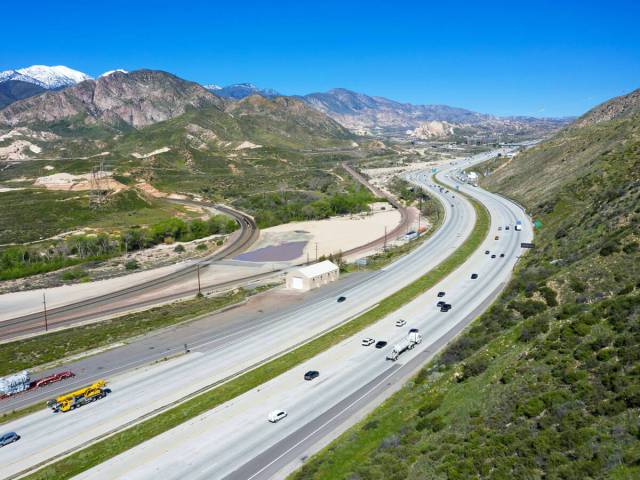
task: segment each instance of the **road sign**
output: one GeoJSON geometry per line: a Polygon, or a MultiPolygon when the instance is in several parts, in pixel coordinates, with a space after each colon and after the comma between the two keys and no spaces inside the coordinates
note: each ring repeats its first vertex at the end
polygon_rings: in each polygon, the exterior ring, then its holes
{"type": "Polygon", "coordinates": [[[526,248],[530,249],[534,248],[534,244],[533,243],[529,243],[523,242],[520,244],[521,248],[526,248]]]}

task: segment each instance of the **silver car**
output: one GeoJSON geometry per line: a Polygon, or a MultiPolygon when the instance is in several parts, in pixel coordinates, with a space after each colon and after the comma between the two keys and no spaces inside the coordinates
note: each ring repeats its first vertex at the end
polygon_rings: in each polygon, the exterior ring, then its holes
{"type": "Polygon", "coordinates": [[[14,432],[7,432],[9,433],[2,434],[0,437],[0,447],[2,447],[15,442],[19,440],[20,438],[21,437],[14,432]]]}

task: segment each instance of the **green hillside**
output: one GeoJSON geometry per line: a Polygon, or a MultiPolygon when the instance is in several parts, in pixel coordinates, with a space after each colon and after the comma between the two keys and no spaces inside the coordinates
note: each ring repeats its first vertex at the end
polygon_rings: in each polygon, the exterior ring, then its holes
{"type": "Polygon", "coordinates": [[[521,200],[542,226],[535,237],[536,248],[521,259],[512,281],[496,303],[421,373],[358,425],[344,434],[292,476],[297,479],[581,479],[640,478],[640,195],[640,115],[629,113],[628,103],[623,117],[582,123],[502,165],[489,177],[484,186],[521,200]]]}

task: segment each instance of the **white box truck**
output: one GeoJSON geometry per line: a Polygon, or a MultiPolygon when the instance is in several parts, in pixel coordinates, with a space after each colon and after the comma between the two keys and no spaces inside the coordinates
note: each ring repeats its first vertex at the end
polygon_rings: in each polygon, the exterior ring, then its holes
{"type": "Polygon", "coordinates": [[[409,334],[393,347],[393,349],[387,354],[386,358],[387,360],[396,361],[401,354],[408,350],[412,349],[418,344],[422,342],[422,335],[418,332],[410,332],[409,334]]]}

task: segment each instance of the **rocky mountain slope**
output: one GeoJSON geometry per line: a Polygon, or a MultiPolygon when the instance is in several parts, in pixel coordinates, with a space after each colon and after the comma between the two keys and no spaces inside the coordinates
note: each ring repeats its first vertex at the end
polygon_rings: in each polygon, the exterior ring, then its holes
{"type": "MultiPolygon", "coordinates": [[[[631,143],[640,141],[640,90],[636,90],[627,95],[612,99],[592,109],[549,140],[506,162],[497,162],[490,170],[490,176],[487,180],[488,184],[497,189],[507,191],[517,199],[528,204],[541,203],[553,197],[568,183],[576,180],[595,168],[594,160],[631,143]]],[[[606,164],[597,163],[601,166],[606,164]]]]}
{"type": "Polygon", "coordinates": [[[510,284],[497,301],[437,358],[388,401],[306,464],[293,478],[300,480],[333,478],[458,479],[555,478],[623,479],[640,477],[640,355],[640,118],[634,93],[597,107],[553,139],[498,165],[483,185],[520,200],[541,224],[535,236],[535,248],[522,257],[510,284]],[[580,153],[580,168],[573,169],[573,157],[580,153]]]}
{"type": "Polygon", "coordinates": [[[34,83],[13,79],[11,80],[7,80],[0,83],[0,109],[18,100],[31,97],[47,91],[48,90],[34,83]]]}
{"type": "Polygon", "coordinates": [[[254,95],[258,95],[269,98],[277,96],[281,96],[281,94],[272,89],[262,89],[250,83],[242,83],[238,84],[234,84],[223,87],[215,85],[206,85],[205,88],[217,95],[223,97],[238,100],[254,95]]]}
{"type": "MultiPolygon", "coordinates": [[[[324,93],[313,93],[303,97],[310,105],[332,117],[346,127],[355,130],[364,130],[384,132],[395,132],[419,128],[433,121],[450,123],[458,133],[490,135],[494,134],[531,135],[546,134],[568,123],[561,119],[541,119],[525,117],[498,117],[442,105],[416,105],[398,102],[381,97],[370,96],[345,89],[334,89],[324,93]]],[[[451,136],[447,129],[442,129],[443,135],[451,136]]]]}
{"type": "Polygon", "coordinates": [[[41,95],[16,102],[0,111],[0,124],[15,125],[42,122],[52,122],[72,119],[86,123],[100,122],[114,126],[128,125],[136,128],[172,118],[182,114],[189,109],[210,106],[223,107],[223,102],[198,84],[184,80],[165,72],[149,70],[139,70],[131,73],[116,72],[93,80],[88,80],[60,91],[47,92],[41,95]]]}

